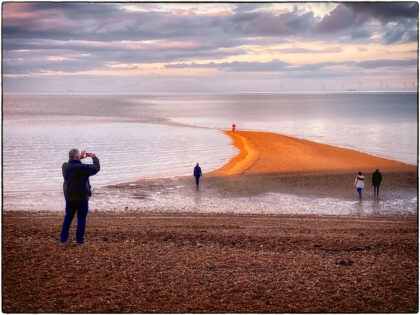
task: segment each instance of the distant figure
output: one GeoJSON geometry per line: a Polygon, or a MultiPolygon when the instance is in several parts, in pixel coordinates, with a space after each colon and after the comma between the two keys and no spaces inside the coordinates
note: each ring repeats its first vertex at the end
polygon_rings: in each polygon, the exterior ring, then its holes
{"type": "Polygon", "coordinates": [[[62,227],[61,238],[61,242],[66,242],[68,238],[71,223],[76,213],[78,220],[76,234],[76,240],[78,244],[83,244],[86,222],[86,218],[88,211],[88,201],[91,194],[91,187],[89,181],[89,177],[99,172],[100,168],[99,160],[94,153],[85,153],[85,151],[80,152],[76,149],[71,149],[69,152],[69,161],[62,164],[62,173],[64,178],[63,189],[66,204],[65,211],[66,213],[62,227]],[[93,161],[93,164],[82,164],[80,160],[86,157],[91,157],[93,161]]]}
{"type": "Polygon", "coordinates": [[[234,132],[236,127],[236,126],[233,122],[232,127],[232,132],[234,132]]]}
{"type": "Polygon", "coordinates": [[[382,179],[382,176],[378,169],[376,169],[372,176],[372,184],[374,188],[374,195],[375,197],[375,193],[377,197],[379,194],[379,187],[381,183],[382,179]]]}
{"type": "Polygon", "coordinates": [[[365,177],[361,174],[363,173],[359,171],[357,176],[356,177],[354,184],[354,185],[356,188],[359,195],[359,199],[362,199],[362,190],[364,187],[364,183],[365,177]]]}
{"type": "Polygon", "coordinates": [[[198,162],[194,168],[194,175],[196,179],[196,185],[197,189],[199,185],[199,179],[201,175],[202,177],[202,172],[200,167],[199,164],[198,162]]]}

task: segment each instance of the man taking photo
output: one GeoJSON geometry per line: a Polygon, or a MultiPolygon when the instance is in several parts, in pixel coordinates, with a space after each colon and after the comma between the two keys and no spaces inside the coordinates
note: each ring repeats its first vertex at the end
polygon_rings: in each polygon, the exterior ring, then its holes
{"type": "Polygon", "coordinates": [[[66,213],[62,227],[61,238],[61,242],[67,242],[69,231],[71,223],[76,213],[78,219],[76,235],[76,242],[83,245],[84,234],[86,223],[86,218],[88,211],[88,201],[91,194],[91,188],[89,178],[99,172],[100,168],[99,160],[95,154],[82,151],[80,154],[78,149],[71,149],[69,152],[69,161],[62,164],[62,173],[64,178],[63,189],[66,205],[65,209],[66,213]],[[81,160],[86,157],[91,157],[93,161],[93,164],[82,164],[81,160]]]}

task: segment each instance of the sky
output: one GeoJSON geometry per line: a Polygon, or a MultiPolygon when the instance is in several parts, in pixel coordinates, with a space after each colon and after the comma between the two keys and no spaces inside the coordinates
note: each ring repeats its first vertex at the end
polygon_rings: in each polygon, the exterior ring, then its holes
{"type": "Polygon", "coordinates": [[[221,3],[160,3],[30,2],[3,2],[2,7],[2,76],[4,93],[142,93],[202,92],[217,93],[242,92],[355,91],[417,90],[418,44],[418,2],[351,2],[221,3]]]}

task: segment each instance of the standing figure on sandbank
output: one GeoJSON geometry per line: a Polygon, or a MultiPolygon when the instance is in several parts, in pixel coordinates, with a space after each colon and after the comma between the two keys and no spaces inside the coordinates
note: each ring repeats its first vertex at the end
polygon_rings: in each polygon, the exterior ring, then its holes
{"type": "Polygon", "coordinates": [[[76,213],[78,220],[76,234],[76,240],[78,244],[83,244],[86,223],[86,219],[88,212],[88,201],[91,196],[91,187],[89,181],[89,177],[94,175],[99,172],[100,168],[99,160],[94,153],[86,153],[83,150],[79,155],[79,150],[75,149],[71,149],[69,152],[69,161],[62,164],[62,172],[64,179],[63,190],[66,203],[65,210],[65,216],[62,227],[61,238],[61,242],[66,242],[68,238],[71,223],[76,213]],[[93,164],[82,164],[81,160],[86,157],[91,157],[93,161],[93,164]]]}
{"type": "Polygon", "coordinates": [[[193,176],[194,174],[196,181],[196,186],[198,189],[199,183],[199,179],[201,175],[202,177],[202,172],[200,167],[199,164],[198,162],[194,168],[193,176]]]}
{"type": "Polygon", "coordinates": [[[378,169],[376,169],[372,176],[372,184],[374,188],[374,197],[375,195],[378,196],[379,194],[379,187],[381,183],[382,179],[382,176],[378,169]]]}
{"type": "Polygon", "coordinates": [[[233,122],[232,127],[232,132],[234,132],[236,127],[236,126],[233,122]]]}
{"type": "Polygon", "coordinates": [[[364,183],[365,177],[361,174],[363,173],[359,171],[357,176],[356,177],[354,184],[354,185],[356,188],[359,195],[359,198],[361,201],[362,197],[362,190],[364,187],[364,183]]]}

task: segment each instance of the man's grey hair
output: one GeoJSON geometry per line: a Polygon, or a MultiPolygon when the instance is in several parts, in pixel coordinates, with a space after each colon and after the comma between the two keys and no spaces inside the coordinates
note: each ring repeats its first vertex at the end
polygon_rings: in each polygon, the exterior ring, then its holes
{"type": "Polygon", "coordinates": [[[79,154],[79,150],[77,149],[71,149],[69,152],[69,160],[77,160],[77,158],[79,154]]]}

